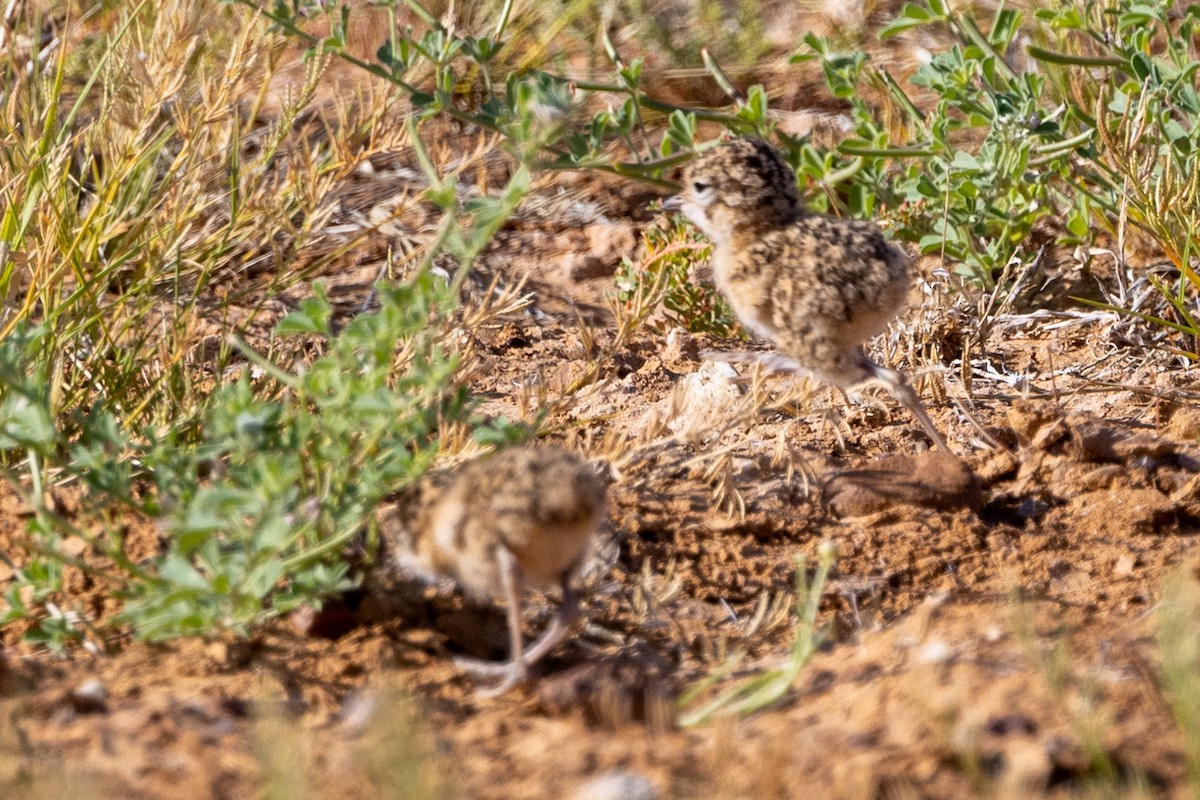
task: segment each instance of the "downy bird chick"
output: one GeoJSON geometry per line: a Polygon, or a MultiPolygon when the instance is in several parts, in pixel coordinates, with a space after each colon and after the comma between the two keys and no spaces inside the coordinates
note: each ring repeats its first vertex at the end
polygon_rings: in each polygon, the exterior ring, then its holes
{"type": "Polygon", "coordinates": [[[716,285],[747,329],[775,344],[785,358],[768,360],[772,365],[794,372],[807,372],[844,391],[873,378],[882,382],[912,412],[930,439],[942,450],[949,449],[904,375],[875,363],[864,354],[862,343],[881,332],[906,303],[910,282],[909,261],[901,250],[887,241],[872,222],[842,219],[810,212],[803,207],[793,172],[773,146],[756,138],[740,138],[706,151],[684,169],[682,192],[664,202],[664,208],[681,211],[713,244],[712,267],[716,285]]]}
{"type": "Polygon", "coordinates": [[[451,577],[473,597],[501,597],[506,603],[511,658],[504,664],[461,659],[456,663],[477,676],[498,680],[485,694],[500,695],[527,678],[529,668],[566,638],[580,619],[579,602],[572,585],[588,558],[604,506],[605,484],[596,471],[574,454],[558,446],[525,446],[507,449],[469,463],[425,487],[414,523],[408,526],[408,541],[394,542],[398,567],[416,575],[451,577]],[[522,600],[528,584],[540,587],[561,586],[563,600],[554,619],[539,639],[526,648],[522,636],[522,600]]]}

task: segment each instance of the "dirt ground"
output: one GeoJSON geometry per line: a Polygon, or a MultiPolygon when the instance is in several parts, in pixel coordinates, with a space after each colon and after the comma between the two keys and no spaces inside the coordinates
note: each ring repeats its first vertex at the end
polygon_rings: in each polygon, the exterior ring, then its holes
{"type": "MultiPolygon", "coordinates": [[[[1116,270],[1048,249],[1030,263],[1026,284],[1044,287],[1037,297],[985,304],[964,300],[935,258],[919,261],[912,306],[872,348],[882,362],[909,371],[960,461],[931,454],[916,422],[882,392],[852,406],[826,388],[704,359],[705,351],[747,350],[756,344],[646,326],[602,363],[600,374],[549,419],[550,438],[616,463],[603,539],[584,597],[588,628],[539,667],[534,684],[497,699],[484,698],[451,661],[456,654],[501,658],[506,644],[502,609],[468,604],[451,591],[410,587],[392,575],[318,613],[281,620],[250,640],[109,641],[105,654],[78,649],[61,658],[20,645],[20,626],[7,626],[0,655],[0,797],[225,798],[278,797],[627,798],[740,798],[1189,797],[1187,742],[1173,718],[1157,624],[1162,607],[1194,585],[1200,515],[1200,410],[1193,372],[1142,324],[1065,298],[1116,286],[1116,270]],[[828,638],[782,703],[757,713],[684,728],[676,724],[684,692],[745,654],[716,687],[781,663],[793,645],[797,558],[815,564],[824,541],[836,545],[837,561],[820,603],[828,638]],[[627,789],[603,794],[589,780],[625,775],[627,789]],[[631,788],[640,778],[658,794],[631,788]]],[[[556,400],[615,335],[609,302],[620,257],[638,258],[641,232],[662,220],[646,208],[653,194],[592,176],[548,183],[484,256],[480,282],[527,283],[529,305],[476,332],[469,381],[487,413],[523,418],[541,397],[556,400]],[[565,187],[579,215],[565,218],[558,189],[565,187]]],[[[348,312],[361,306],[394,234],[382,228],[324,271],[333,299],[348,312]]],[[[382,160],[370,176],[347,179],[345,212],[331,227],[409,191],[382,160]]],[[[66,604],[103,619],[119,609],[110,587],[68,568],[66,604]]],[[[29,516],[18,494],[0,488],[0,548],[12,549],[29,516]]],[[[126,519],[128,548],[149,554],[159,546],[159,531],[147,520],[126,519]]],[[[533,602],[526,631],[545,625],[554,604],[533,602]]],[[[69,488],[57,499],[69,517],[79,504],[69,488]]],[[[283,306],[305,296],[307,282],[289,291],[283,306]]]]}
{"type": "MultiPolygon", "coordinates": [[[[468,607],[454,593],[387,586],[335,603],[314,619],[286,619],[249,641],[113,642],[109,656],[77,651],[65,659],[23,649],[10,625],[0,680],[0,779],[9,795],[79,790],[110,797],[253,797],[288,759],[304,765],[308,792],[325,797],[376,797],[380,765],[420,752],[420,772],[450,798],[567,798],[589,779],[617,770],[642,776],[669,798],[1071,796],[1107,777],[1167,797],[1186,796],[1185,745],[1164,698],[1154,620],[1170,575],[1193,561],[1200,522],[1200,419],[1189,373],[1161,354],[1120,343],[1115,316],[1062,308],[1004,314],[966,367],[960,360],[980,334],[970,309],[938,290],[908,311],[881,345],[881,357],[925,373],[925,397],[967,469],[927,452],[917,425],[887,398],[851,409],[826,389],[775,376],[750,389],[698,354],[748,344],[646,329],[615,355],[601,377],[552,424],[573,447],[597,453],[624,434],[632,439],[610,491],[610,521],[586,597],[588,630],[553,656],[527,690],[485,700],[451,662],[452,654],[502,657],[505,631],[499,609],[468,607]],[[839,557],[821,604],[832,638],[804,669],[787,701],[761,713],[684,729],[674,725],[680,692],[745,650],[734,677],[780,663],[793,642],[795,560],[834,542],[839,557]],[[945,361],[907,363],[905,340],[929,342],[928,319],[942,320],[945,361]],[[667,420],[665,434],[639,441],[656,414],[667,420]],[[738,411],[752,394],[758,414],[738,411]]],[[[532,374],[552,393],[582,367],[580,324],[568,301],[594,315],[598,331],[612,277],[573,278],[569,267],[547,262],[531,279],[532,305],[479,332],[471,381],[487,412],[518,415],[532,374]]],[[[101,617],[115,610],[109,587],[70,575],[70,601],[101,617]]],[[[3,537],[21,531],[26,511],[11,492],[0,503],[3,537]]],[[[128,520],[130,547],[155,548],[158,532],[146,521],[128,520]]],[[[537,604],[531,626],[543,623],[553,605],[537,604]]],[[[439,796],[430,787],[405,796],[439,796]]]]}

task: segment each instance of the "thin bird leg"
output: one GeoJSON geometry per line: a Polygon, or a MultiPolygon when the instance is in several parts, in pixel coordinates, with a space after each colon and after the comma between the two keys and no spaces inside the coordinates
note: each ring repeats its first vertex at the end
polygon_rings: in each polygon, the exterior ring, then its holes
{"type": "Polygon", "coordinates": [[[913,414],[927,435],[938,448],[948,453],[951,452],[944,438],[934,425],[915,391],[902,373],[884,367],[863,356],[863,366],[873,376],[887,385],[897,400],[913,414]]]}
{"type": "Polygon", "coordinates": [[[525,666],[532,666],[566,638],[582,619],[578,598],[570,585],[570,572],[562,578],[562,601],[557,613],[540,638],[527,649],[525,656],[525,666]]]}
{"type": "Polygon", "coordinates": [[[498,546],[497,557],[500,568],[502,587],[507,607],[507,619],[510,642],[510,660],[506,663],[493,663],[464,659],[456,659],[456,665],[479,678],[500,677],[499,684],[479,691],[482,696],[491,697],[500,696],[516,685],[525,682],[528,676],[528,663],[524,654],[522,634],[522,598],[524,586],[522,570],[515,556],[506,547],[498,546]]]}

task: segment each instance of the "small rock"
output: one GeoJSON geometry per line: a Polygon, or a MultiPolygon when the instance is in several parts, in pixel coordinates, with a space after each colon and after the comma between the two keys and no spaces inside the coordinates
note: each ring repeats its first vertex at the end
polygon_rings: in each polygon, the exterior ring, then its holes
{"type": "Polygon", "coordinates": [[[713,429],[713,419],[720,419],[724,412],[740,400],[742,392],[736,383],[737,373],[728,363],[704,362],[697,371],[685,377],[680,385],[681,398],[667,398],[665,407],[678,411],[666,424],[671,431],[687,439],[701,437],[713,429]]]}
{"type": "Polygon", "coordinates": [[[81,537],[75,536],[64,538],[59,547],[60,552],[73,558],[78,558],[88,551],[90,546],[86,540],[81,537]]]}
{"type": "Polygon", "coordinates": [[[656,787],[646,778],[635,773],[620,771],[611,771],[586,782],[572,795],[572,800],[658,800],[660,795],[656,787]]]}
{"type": "Polygon", "coordinates": [[[975,471],[984,485],[990,485],[1015,475],[1021,466],[1020,462],[1015,455],[1007,450],[1000,449],[989,451],[975,471]]]}
{"type": "Polygon", "coordinates": [[[663,361],[667,364],[677,365],[687,363],[694,363],[700,361],[700,355],[698,339],[686,330],[680,327],[674,327],[667,334],[665,346],[662,353],[663,361]]]}
{"type": "Polygon", "coordinates": [[[1170,438],[1193,442],[1200,440],[1200,408],[1189,406],[1182,406],[1174,411],[1170,418],[1166,428],[1166,432],[1170,438]]]}
{"type": "Polygon", "coordinates": [[[1114,567],[1114,575],[1121,577],[1129,576],[1133,573],[1138,561],[1137,555],[1127,553],[1120,556],[1117,560],[1114,567]]]}
{"type": "Polygon", "coordinates": [[[100,680],[94,678],[87,680],[70,692],[69,698],[72,708],[79,713],[97,713],[107,711],[107,689],[100,680]]]}
{"type": "Polygon", "coordinates": [[[1065,435],[1067,430],[1062,426],[1062,411],[1055,405],[1041,401],[1017,400],[1008,409],[1007,413],[1009,424],[1021,440],[1040,448],[1048,448],[1065,435]]]}
{"type": "Polygon", "coordinates": [[[224,665],[229,659],[229,648],[226,643],[219,641],[211,641],[206,644],[204,648],[205,655],[214,663],[220,665],[224,665]]]}
{"type": "Polygon", "coordinates": [[[1089,471],[1079,479],[1079,488],[1085,491],[1100,491],[1109,489],[1115,485],[1123,485],[1123,481],[1127,482],[1129,477],[1127,468],[1123,465],[1117,464],[1104,464],[1089,471]]]}
{"type": "Polygon", "coordinates": [[[663,364],[660,358],[655,356],[651,356],[635,371],[644,375],[655,375],[663,370],[663,364]]]}
{"type": "Polygon", "coordinates": [[[915,659],[919,663],[938,666],[947,664],[954,660],[956,655],[954,651],[944,640],[934,639],[925,644],[916,654],[915,659]]]}
{"type": "Polygon", "coordinates": [[[379,698],[375,693],[366,691],[352,691],[345,698],[337,716],[339,721],[349,734],[354,735],[362,733],[376,712],[379,704],[379,698]]]}
{"type": "Polygon", "coordinates": [[[844,517],[866,516],[897,506],[915,506],[944,510],[963,508],[977,510],[983,506],[983,494],[979,479],[966,464],[953,455],[940,451],[931,451],[916,456],[894,455],[878,460],[866,468],[838,472],[826,481],[822,490],[824,504],[831,512],[844,517]]]}
{"type": "Polygon", "coordinates": [[[1073,500],[1085,521],[1097,531],[1113,536],[1146,535],[1171,535],[1179,532],[1178,507],[1171,499],[1155,489],[1149,488],[1138,488],[1121,492],[1111,491],[1088,492],[1073,500]]]}
{"type": "Polygon", "coordinates": [[[1100,420],[1085,419],[1076,421],[1072,426],[1072,438],[1081,459],[1092,462],[1126,464],[1137,459],[1144,459],[1152,463],[1173,457],[1176,449],[1173,443],[1162,437],[1146,433],[1137,433],[1114,426],[1110,423],[1100,420]]]}
{"type": "Polygon", "coordinates": [[[1181,513],[1193,518],[1200,518],[1200,475],[1196,475],[1171,494],[1171,501],[1178,506],[1181,513]]]}
{"type": "Polygon", "coordinates": [[[311,605],[304,605],[292,612],[289,619],[297,634],[301,636],[308,636],[313,627],[317,617],[317,612],[311,605]]]}

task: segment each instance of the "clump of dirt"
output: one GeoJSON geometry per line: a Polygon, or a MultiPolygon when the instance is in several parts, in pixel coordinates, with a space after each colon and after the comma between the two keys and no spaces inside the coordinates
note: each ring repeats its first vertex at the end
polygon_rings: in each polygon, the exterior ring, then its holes
{"type": "Polygon", "coordinates": [[[913,456],[901,454],[884,457],[862,469],[845,470],[834,474],[822,485],[823,501],[827,509],[840,516],[863,516],[898,506],[917,506],[938,510],[965,508],[977,511],[983,506],[982,486],[978,477],[969,466],[955,456],[939,451],[913,456]]]}

